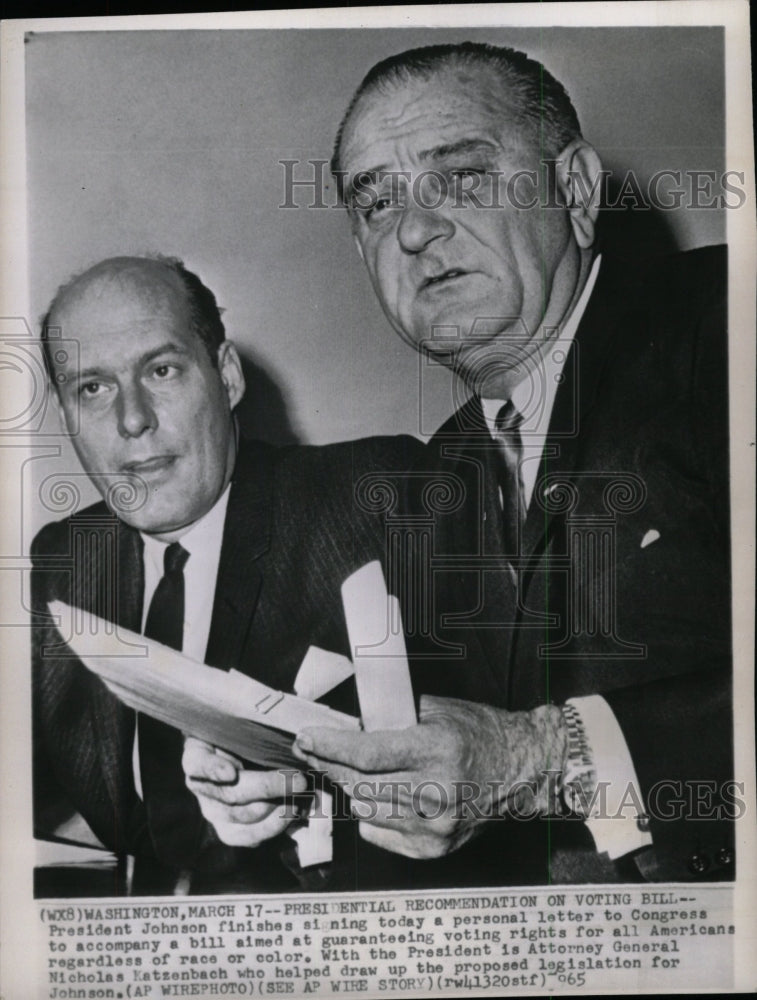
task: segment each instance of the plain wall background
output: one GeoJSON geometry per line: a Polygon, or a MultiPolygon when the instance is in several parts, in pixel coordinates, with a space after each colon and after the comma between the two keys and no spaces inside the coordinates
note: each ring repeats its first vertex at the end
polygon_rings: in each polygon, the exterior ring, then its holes
{"type": "MultiPolygon", "coordinates": [[[[248,362],[248,395],[242,414],[244,429],[272,441],[321,443],[379,433],[431,433],[459,400],[446,372],[423,361],[392,332],[376,301],[351,240],[343,209],[280,209],[285,196],[283,159],[328,159],[335,130],[349,97],[370,65],[387,55],[415,45],[470,39],[514,46],[543,61],[571,93],[585,134],[614,172],[633,169],[642,182],[657,170],[724,170],[723,34],[720,28],[499,29],[431,29],[188,31],[40,33],[27,37],[27,125],[31,322],[41,317],[58,285],[85,267],[107,256],[155,251],[179,256],[212,288],[224,309],[227,332],[248,362]]],[[[613,220],[642,250],[653,243],[688,248],[724,240],[723,212],[683,209],[613,220]]],[[[44,473],[79,469],[65,443],[60,458],[44,461],[44,473]]],[[[35,527],[52,517],[51,510],[38,504],[30,522],[35,527]]],[[[294,195],[302,207],[310,199],[307,191],[294,195]]],[[[84,489],[82,503],[96,495],[84,489]]]]}

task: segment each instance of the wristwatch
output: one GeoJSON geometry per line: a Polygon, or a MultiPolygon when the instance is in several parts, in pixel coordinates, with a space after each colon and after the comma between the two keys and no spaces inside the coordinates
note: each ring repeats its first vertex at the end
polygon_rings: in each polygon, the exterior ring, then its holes
{"type": "Polygon", "coordinates": [[[560,707],[567,730],[567,747],[565,768],[563,773],[561,790],[564,803],[570,811],[585,818],[589,816],[597,781],[593,755],[586,734],[582,718],[579,712],[570,701],[560,707]]]}

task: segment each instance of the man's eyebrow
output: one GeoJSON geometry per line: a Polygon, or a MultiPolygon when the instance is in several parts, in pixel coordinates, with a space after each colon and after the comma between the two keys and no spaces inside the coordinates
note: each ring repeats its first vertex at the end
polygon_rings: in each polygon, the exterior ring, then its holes
{"type": "MultiPolygon", "coordinates": [[[[140,367],[148,363],[158,357],[164,354],[187,354],[186,348],[172,342],[167,342],[145,353],[138,358],[136,364],[140,367]]],[[[89,379],[102,376],[103,372],[103,368],[92,367],[76,372],[72,381],[85,381],[89,379]]]]}
{"type": "Polygon", "coordinates": [[[356,194],[372,185],[377,185],[380,181],[381,175],[386,175],[388,168],[384,165],[372,168],[359,170],[349,176],[344,189],[344,201],[349,204],[349,200],[356,194]]]}
{"type": "Polygon", "coordinates": [[[138,360],[138,364],[144,364],[163,354],[169,353],[186,355],[188,352],[186,347],[173,342],[166,342],[141,356],[138,360]]]}
{"type": "Polygon", "coordinates": [[[482,138],[464,138],[452,143],[443,144],[421,151],[418,157],[423,161],[438,160],[461,154],[476,152],[486,152],[491,153],[496,152],[498,147],[490,141],[482,138]]]}

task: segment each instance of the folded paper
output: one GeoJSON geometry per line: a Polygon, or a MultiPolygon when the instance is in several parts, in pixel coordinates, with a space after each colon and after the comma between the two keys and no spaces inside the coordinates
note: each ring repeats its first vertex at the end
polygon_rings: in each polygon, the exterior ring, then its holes
{"type": "Polygon", "coordinates": [[[121,628],[116,629],[107,622],[76,608],[77,632],[72,631],[73,610],[61,602],[51,602],[49,609],[61,622],[60,630],[72,652],[127,706],[266,768],[301,767],[301,762],[292,752],[292,735],[311,725],[360,730],[360,720],[317,703],[275,690],[236,671],[226,671],[200,664],[167,647],[121,628]]]}
{"type": "Polygon", "coordinates": [[[357,691],[363,725],[366,731],[406,728],[416,724],[417,719],[404,638],[399,603],[395,597],[388,594],[381,566],[374,560],[352,574],[342,585],[342,597],[355,673],[357,691]]]}
{"type": "Polygon", "coordinates": [[[294,683],[294,691],[300,697],[315,701],[354,674],[353,663],[346,657],[314,646],[310,646],[303,660],[294,683]]]}

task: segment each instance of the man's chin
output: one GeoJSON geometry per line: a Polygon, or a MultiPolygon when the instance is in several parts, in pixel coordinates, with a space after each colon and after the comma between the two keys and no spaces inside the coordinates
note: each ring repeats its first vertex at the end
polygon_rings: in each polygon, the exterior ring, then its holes
{"type": "Polygon", "coordinates": [[[425,355],[453,370],[456,374],[468,381],[472,380],[477,382],[502,366],[502,352],[494,351],[490,340],[485,338],[477,339],[453,339],[435,338],[422,343],[421,349],[425,355]]]}
{"type": "Polygon", "coordinates": [[[110,498],[108,504],[109,508],[122,521],[130,527],[141,532],[158,537],[175,533],[181,533],[194,519],[189,514],[185,516],[177,516],[177,509],[175,505],[169,509],[162,504],[158,505],[148,499],[143,505],[131,507],[119,505],[110,498]]]}

